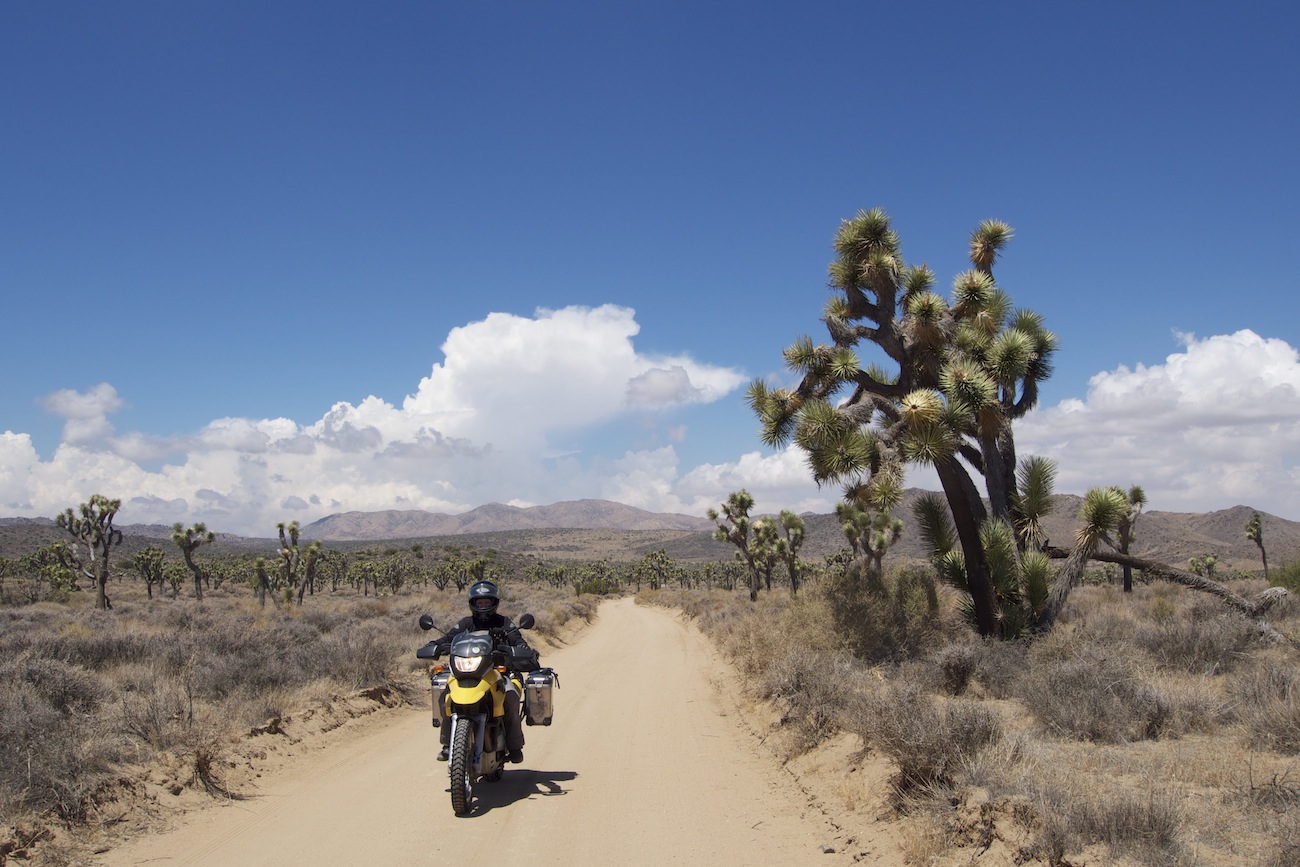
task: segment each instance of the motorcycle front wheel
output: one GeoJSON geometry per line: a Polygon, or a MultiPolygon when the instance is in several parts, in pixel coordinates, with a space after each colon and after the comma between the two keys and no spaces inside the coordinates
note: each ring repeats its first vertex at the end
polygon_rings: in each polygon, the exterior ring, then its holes
{"type": "Polygon", "coordinates": [[[473,740],[471,736],[471,723],[467,720],[457,720],[452,733],[449,756],[450,790],[454,813],[459,816],[467,815],[471,809],[473,793],[472,765],[473,757],[473,740]]]}

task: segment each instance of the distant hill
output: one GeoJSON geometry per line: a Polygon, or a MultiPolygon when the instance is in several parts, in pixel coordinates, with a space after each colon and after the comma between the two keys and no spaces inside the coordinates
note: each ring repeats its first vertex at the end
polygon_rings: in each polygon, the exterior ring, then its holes
{"type": "Polygon", "coordinates": [[[343,513],[329,516],[307,525],[302,530],[303,537],[325,541],[360,541],[448,536],[544,529],[567,529],[649,531],[655,530],[706,531],[715,526],[708,519],[677,514],[654,513],[611,501],[585,499],[540,506],[522,508],[496,503],[488,504],[458,515],[450,515],[416,510],[343,513]]]}
{"type": "MultiPolygon", "coordinates": [[[[492,503],[456,516],[419,511],[350,512],[327,517],[303,527],[302,538],[348,548],[371,542],[438,542],[450,546],[490,549],[551,561],[608,560],[620,562],[635,561],[661,548],[678,563],[732,559],[734,547],[711,539],[712,522],[705,518],[651,512],[605,500],[581,500],[527,508],[492,503]]],[[[1240,505],[1210,513],[1146,512],[1138,518],[1133,554],[1184,568],[1190,557],[1217,554],[1221,571],[1261,571],[1259,548],[1245,536],[1245,527],[1255,509],[1240,505]]],[[[0,556],[18,556],[68,536],[48,518],[0,518],[0,556]]],[[[1300,523],[1264,513],[1264,541],[1272,567],[1300,561],[1300,523]]],[[[807,528],[804,558],[814,562],[846,546],[835,514],[803,514],[807,528]]],[[[1073,543],[1081,497],[1057,494],[1052,513],[1044,523],[1050,543],[1067,548],[1073,543]]],[[[905,525],[903,537],[889,555],[891,561],[924,559],[927,551],[913,528],[912,505],[927,492],[910,488],[896,513],[905,525]]],[[[170,527],[155,525],[124,525],[123,555],[152,543],[171,549],[170,527]]],[[[244,551],[273,554],[279,542],[220,533],[212,553],[244,551]]]]}

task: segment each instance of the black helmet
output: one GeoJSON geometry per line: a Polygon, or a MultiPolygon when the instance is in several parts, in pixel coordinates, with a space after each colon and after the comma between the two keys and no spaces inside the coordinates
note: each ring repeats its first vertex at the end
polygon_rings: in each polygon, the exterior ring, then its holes
{"type": "Polygon", "coordinates": [[[476,618],[489,616],[495,613],[499,604],[499,592],[496,584],[490,581],[484,580],[472,585],[467,596],[471,610],[476,618]]]}

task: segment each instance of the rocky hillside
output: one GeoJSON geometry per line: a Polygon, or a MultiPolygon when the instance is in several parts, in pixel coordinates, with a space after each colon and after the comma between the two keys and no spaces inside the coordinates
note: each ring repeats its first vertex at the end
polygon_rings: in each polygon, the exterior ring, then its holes
{"type": "Polygon", "coordinates": [[[683,531],[703,531],[712,529],[713,523],[704,518],[675,514],[654,513],[610,501],[586,499],[525,508],[493,503],[456,515],[451,515],[414,510],[403,511],[353,512],[332,515],[307,525],[301,532],[305,538],[327,541],[357,541],[435,537],[545,529],[568,529],[646,531],[672,530],[683,531]]]}

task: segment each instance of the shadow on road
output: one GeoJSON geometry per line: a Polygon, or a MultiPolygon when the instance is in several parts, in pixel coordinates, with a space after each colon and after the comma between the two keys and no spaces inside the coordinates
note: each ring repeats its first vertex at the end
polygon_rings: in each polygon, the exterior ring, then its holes
{"type": "Polygon", "coordinates": [[[507,770],[499,782],[480,781],[475,787],[475,799],[473,815],[478,816],[498,808],[539,795],[545,797],[566,795],[569,789],[564,784],[573,780],[579,775],[572,771],[548,771],[525,769],[507,770]]]}

